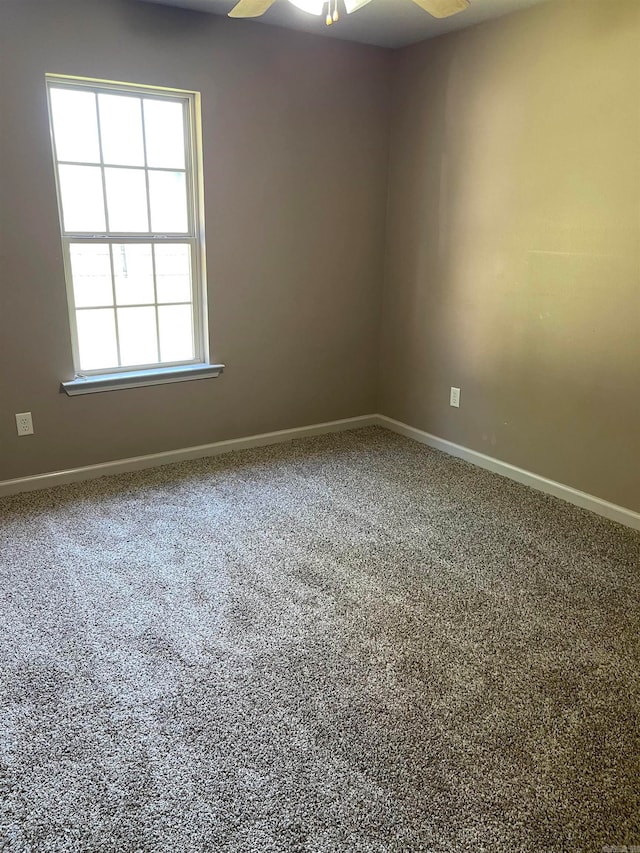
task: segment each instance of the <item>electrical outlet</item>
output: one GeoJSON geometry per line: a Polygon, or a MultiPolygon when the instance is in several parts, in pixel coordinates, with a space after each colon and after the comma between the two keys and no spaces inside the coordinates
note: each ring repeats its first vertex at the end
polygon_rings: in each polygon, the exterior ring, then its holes
{"type": "Polygon", "coordinates": [[[460,407],[460,388],[451,387],[450,396],[450,406],[455,407],[460,407]]]}
{"type": "Polygon", "coordinates": [[[19,436],[30,435],[34,433],[32,418],[31,412],[27,412],[21,413],[15,415],[16,420],[17,432],[19,436]]]}

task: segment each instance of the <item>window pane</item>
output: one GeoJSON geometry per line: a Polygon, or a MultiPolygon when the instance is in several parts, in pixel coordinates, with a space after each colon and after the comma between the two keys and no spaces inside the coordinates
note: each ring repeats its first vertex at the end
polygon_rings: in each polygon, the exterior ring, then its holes
{"type": "Polygon", "coordinates": [[[144,166],[144,153],[142,129],[141,99],[132,97],[107,94],[100,94],[98,98],[100,114],[100,130],[102,145],[103,163],[136,166],[144,166]]]}
{"type": "Polygon", "coordinates": [[[83,307],[108,306],[113,304],[113,297],[109,248],[108,244],[70,244],[70,255],[75,306],[79,308],[83,307]]]}
{"type": "Polygon", "coordinates": [[[106,228],[105,223],[102,180],[100,167],[61,165],[59,169],[59,179],[65,231],[80,232],[103,232],[106,228]]]}
{"type": "Polygon", "coordinates": [[[99,153],[98,132],[95,95],[91,92],[55,88],[51,88],[50,93],[56,152],[58,160],[94,163],[100,162],[99,153]]]}
{"type": "Polygon", "coordinates": [[[134,308],[118,308],[118,324],[121,358],[122,366],[131,366],[158,363],[158,356],[155,309],[151,307],[134,308]]]}
{"type": "Polygon", "coordinates": [[[147,157],[147,165],[152,167],[181,169],[185,168],[185,143],[183,117],[183,103],[162,100],[144,99],[144,108],[145,134],[147,157]]]}
{"type": "Polygon", "coordinates": [[[180,172],[150,171],[149,176],[150,205],[151,211],[152,229],[159,232],[184,233],[188,232],[188,225],[186,191],[185,174],[180,172]]]}
{"type": "Polygon", "coordinates": [[[186,302],[191,301],[190,246],[183,244],[163,244],[155,246],[155,253],[157,298],[159,303],[176,302],[186,302]]]}
{"type": "Polygon", "coordinates": [[[114,367],[118,366],[114,313],[114,309],[90,309],[81,310],[76,313],[81,370],[90,370],[114,367]]]}
{"type": "Polygon", "coordinates": [[[192,309],[190,305],[177,305],[173,306],[159,306],[158,311],[160,338],[160,358],[161,362],[186,361],[194,358],[194,350],[192,324],[192,309]]]}
{"type": "Polygon", "coordinates": [[[107,197],[107,207],[109,219],[109,229],[113,232],[149,232],[147,207],[145,174],[144,170],[111,168],[105,168],[105,178],[107,197]]]}
{"type": "Polygon", "coordinates": [[[153,303],[155,298],[154,292],[151,244],[113,244],[113,253],[114,276],[116,293],[116,301],[118,305],[128,305],[153,303]]]}

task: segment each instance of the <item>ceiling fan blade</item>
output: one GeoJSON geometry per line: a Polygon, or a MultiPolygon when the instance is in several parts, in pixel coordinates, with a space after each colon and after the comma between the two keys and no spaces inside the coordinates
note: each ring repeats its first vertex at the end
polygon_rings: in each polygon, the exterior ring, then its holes
{"type": "Polygon", "coordinates": [[[249,18],[261,16],[275,3],[275,0],[240,0],[229,13],[229,17],[238,18],[249,18]]]}
{"type": "Polygon", "coordinates": [[[359,9],[368,4],[372,0],[344,0],[347,13],[351,13],[359,9]]]}
{"type": "Polygon", "coordinates": [[[426,11],[434,17],[439,18],[445,18],[460,13],[470,6],[469,0],[413,0],[419,7],[426,11]]]}

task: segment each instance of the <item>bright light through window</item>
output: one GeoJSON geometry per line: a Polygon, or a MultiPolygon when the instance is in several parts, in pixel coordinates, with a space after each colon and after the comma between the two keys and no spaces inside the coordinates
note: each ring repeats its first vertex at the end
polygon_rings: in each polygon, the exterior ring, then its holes
{"type": "Polygon", "coordinates": [[[49,75],[47,79],[74,354],[77,373],[104,373],[206,362],[206,322],[200,273],[203,248],[195,164],[198,153],[194,147],[194,118],[197,94],[74,80],[49,75]]]}

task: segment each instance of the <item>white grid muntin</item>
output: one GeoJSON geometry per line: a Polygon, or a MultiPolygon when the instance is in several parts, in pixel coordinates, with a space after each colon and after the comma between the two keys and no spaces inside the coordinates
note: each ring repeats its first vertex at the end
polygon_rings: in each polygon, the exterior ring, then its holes
{"type": "Polygon", "coordinates": [[[203,179],[201,155],[201,125],[199,92],[51,74],[47,74],[46,78],[51,136],[62,243],[73,356],[76,374],[89,376],[151,369],[155,370],[183,365],[203,364],[208,362],[208,333],[205,268],[203,179]],[[75,303],[70,252],[72,244],[108,244],[111,269],[112,305],[101,306],[113,310],[118,358],[118,364],[92,369],[81,368],[77,320],[78,312],[99,308],[100,306],[77,307],[75,303]],[[149,179],[149,172],[179,172],[185,175],[188,226],[186,231],[110,231],[108,201],[105,180],[105,168],[130,169],[144,172],[148,223],[150,230],[152,225],[149,179]],[[156,341],[159,359],[161,345],[158,309],[166,305],[191,305],[191,315],[194,357],[188,360],[121,363],[118,308],[153,307],[155,311],[156,341]],[[51,90],[63,88],[94,93],[100,162],[92,161],[58,160],[51,103],[51,90]],[[104,161],[98,94],[116,94],[140,99],[144,162],[140,167],[104,161]],[[70,231],[65,228],[59,172],[59,165],[92,166],[101,170],[105,231],[70,231]],[[149,166],[146,136],[146,126],[142,98],[180,103],[182,107],[184,142],[184,168],[149,166]],[[115,276],[113,266],[113,245],[143,244],[151,246],[152,274],[155,301],[139,304],[119,304],[116,298],[115,276]],[[155,244],[184,244],[190,247],[190,302],[158,302],[155,244]]]}

